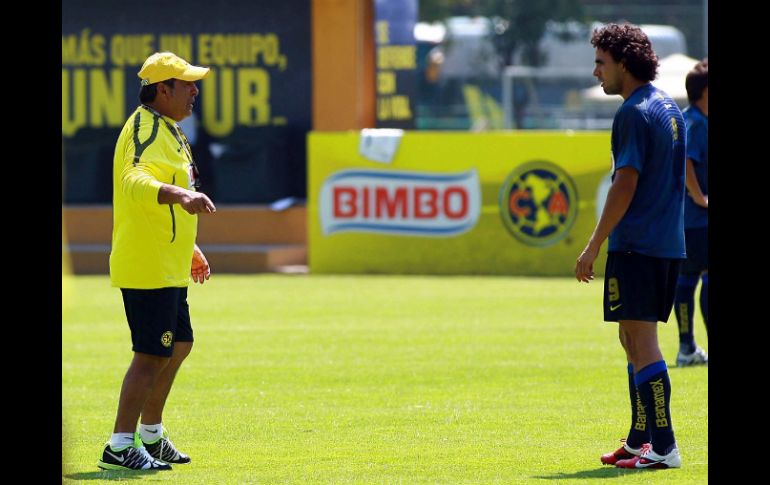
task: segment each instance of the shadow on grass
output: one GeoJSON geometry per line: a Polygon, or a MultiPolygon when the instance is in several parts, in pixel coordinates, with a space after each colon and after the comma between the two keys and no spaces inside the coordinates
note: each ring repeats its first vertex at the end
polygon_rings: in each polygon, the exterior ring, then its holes
{"type": "Polygon", "coordinates": [[[98,471],[66,474],[63,477],[70,480],[83,481],[93,480],[106,481],[122,481],[134,479],[142,479],[144,476],[153,475],[162,470],[138,470],[134,471],[124,470],[102,470],[98,471]]]}
{"type": "Polygon", "coordinates": [[[606,479],[615,478],[629,474],[639,473],[641,470],[622,469],[622,468],[604,466],[591,470],[584,470],[573,473],[559,473],[548,475],[537,475],[532,478],[551,480],[578,479],[606,479]]]}

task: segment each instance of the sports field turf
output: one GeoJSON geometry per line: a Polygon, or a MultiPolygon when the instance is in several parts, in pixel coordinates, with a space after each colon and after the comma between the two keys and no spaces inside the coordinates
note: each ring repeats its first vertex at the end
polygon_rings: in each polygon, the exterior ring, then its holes
{"type": "MultiPolygon", "coordinates": [[[[121,382],[131,357],[130,338],[118,289],[110,288],[107,276],[74,277],[65,295],[62,328],[63,475],[65,483],[125,481],[189,484],[263,484],[282,483],[377,484],[566,483],[589,484],[641,483],[702,484],[708,482],[708,368],[674,368],[678,344],[675,319],[660,327],[660,344],[671,370],[673,422],[684,465],[678,470],[622,470],[600,464],[599,455],[616,448],[630,425],[624,355],[617,340],[617,325],[601,322],[601,279],[585,286],[570,278],[242,275],[215,275],[204,286],[191,286],[189,299],[196,342],[175,383],[163,418],[175,444],[192,457],[192,463],[161,472],[104,472],[95,465],[112,430],[121,382]]],[[[707,350],[706,331],[696,308],[696,339],[707,350]]]]}

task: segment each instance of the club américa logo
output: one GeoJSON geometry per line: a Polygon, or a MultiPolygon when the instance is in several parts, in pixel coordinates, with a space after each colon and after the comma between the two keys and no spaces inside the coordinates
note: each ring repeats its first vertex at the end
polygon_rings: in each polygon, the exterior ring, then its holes
{"type": "Polygon", "coordinates": [[[173,334],[171,331],[167,331],[162,334],[161,339],[161,344],[165,347],[170,347],[172,343],[173,339],[173,334]]]}
{"type": "Polygon", "coordinates": [[[577,192],[573,181],[561,168],[551,162],[541,161],[532,161],[519,166],[509,174],[501,188],[499,196],[499,207],[503,224],[514,237],[523,243],[531,246],[544,247],[554,244],[564,238],[568,233],[576,218],[577,212],[577,192]]]}

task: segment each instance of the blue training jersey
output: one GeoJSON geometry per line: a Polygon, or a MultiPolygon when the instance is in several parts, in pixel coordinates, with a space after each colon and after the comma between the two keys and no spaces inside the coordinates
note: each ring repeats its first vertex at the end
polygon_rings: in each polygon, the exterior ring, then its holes
{"type": "Polygon", "coordinates": [[[629,208],[609,236],[608,251],[630,251],[654,257],[682,259],[686,257],[684,237],[685,157],[686,130],[682,113],[674,101],[666,94],[648,83],[636,89],[624,102],[618,110],[613,120],[611,143],[613,159],[613,179],[618,168],[633,167],[639,174],[637,186],[629,208]]]}
{"type": "MultiPolygon", "coordinates": [[[[708,118],[696,107],[691,105],[683,111],[687,129],[687,158],[692,160],[697,180],[704,195],[708,195],[708,118]]],[[[685,196],[685,229],[708,227],[708,209],[695,204],[691,197],[685,196]]]]}

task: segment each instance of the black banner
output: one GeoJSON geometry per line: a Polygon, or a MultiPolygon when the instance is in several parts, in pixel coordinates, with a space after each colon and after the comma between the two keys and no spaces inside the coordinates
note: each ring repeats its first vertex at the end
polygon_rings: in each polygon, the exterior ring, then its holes
{"type": "Polygon", "coordinates": [[[115,142],[124,123],[138,103],[139,81],[137,73],[146,58],[156,51],[171,51],[195,65],[211,67],[213,71],[197,85],[200,89],[193,116],[180,123],[191,141],[195,158],[201,170],[202,188],[217,203],[264,203],[288,196],[306,197],[306,135],[311,127],[311,95],[310,0],[259,1],[235,0],[188,0],[182,4],[144,0],[128,2],[111,0],[62,0],[62,136],[65,160],[64,203],[110,203],[112,195],[112,161],[115,142]]]}
{"type": "Polygon", "coordinates": [[[416,43],[413,31],[417,18],[417,0],[376,0],[375,13],[376,71],[377,75],[376,84],[377,99],[376,114],[376,124],[378,128],[390,128],[413,129],[415,125],[416,67],[416,43]]]}

